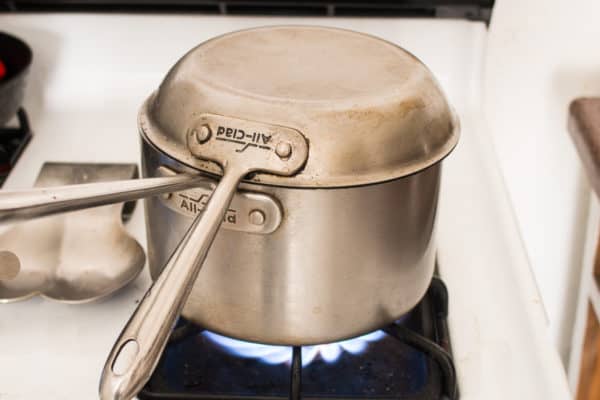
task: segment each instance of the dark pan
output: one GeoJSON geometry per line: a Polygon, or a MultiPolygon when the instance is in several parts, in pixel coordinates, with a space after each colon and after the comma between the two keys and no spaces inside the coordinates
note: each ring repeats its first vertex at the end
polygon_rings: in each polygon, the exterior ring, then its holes
{"type": "Polygon", "coordinates": [[[32,52],[28,45],[13,36],[0,32],[0,57],[6,68],[7,74],[0,81],[0,126],[4,126],[17,112],[23,101],[26,78],[32,59],[32,52]]]}

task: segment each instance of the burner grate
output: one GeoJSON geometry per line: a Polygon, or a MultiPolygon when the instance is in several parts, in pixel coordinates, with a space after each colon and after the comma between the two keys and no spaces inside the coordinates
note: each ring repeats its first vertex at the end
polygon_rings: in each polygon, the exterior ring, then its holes
{"type": "Polygon", "coordinates": [[[387,326],[383,330],[387,335],[382,340],[370,344],[366,352],[360,355],[345,354],[334,366],[317,359],[302,368],[302,349],[298,347],[291,348],[292,355],[290,364],[269,365],[256,359],[248,359],[228,354],[200,333],[202,329],[186,321],[180,321],[151,380],[139,395],[140,400],[170,399],[175,400],[208,399],[329,399],[391,399],[414,400],[458,400],[457,383],[446,322],[448,310],[448,294],[444,283],[435,277],[426,295],[419,305],[401,321],[387,326]]]}
{"type": "Polygon", "coordinates": [[[0,187],[1,187],[18,160],[31,138],[32,134],[27,115],[24,109],[20,108],[17,113],[18,127],[0,127],[0,187]]]}

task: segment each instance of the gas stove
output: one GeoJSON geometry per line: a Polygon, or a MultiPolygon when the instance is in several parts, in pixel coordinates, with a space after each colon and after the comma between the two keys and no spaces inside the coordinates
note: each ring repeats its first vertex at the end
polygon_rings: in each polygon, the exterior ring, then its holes
{"type": "Polygon", "coordinates": [[[378,331],[336,343],[302,347],[272,346],[241,341],[213,333],[182,319],[175,328],[164,353],[152,377],[139,396],[141,400],[169,399],[174,400],[209,399],[277,399],[281,398],[300,399],[392,399],[419,400],[458,399],[457,381],[447,326],[448,304],[448,292],[442,279],[434,278],[425,296],[413,310],[394,323],[378,331]]]}
{"type": "MultiPolygon", "coordinates": [[[[369,33],[402,45],[425,62],[439,79],[461,117],[462,139],[444,172],[436,231],[439,273],[449,290],[448,330],[461,400],[547,399],[562,400],[570,398],[564,372],[547,332],[547,323],[505,188],[489,133],[482,121],[481,74],[489,36],[484,23],[445,19],[232,17],[227,16],[99,14],[1,14],[1,28],[28,41],[36,55],[24,104],[36,133],[3,187],[10,189],[31,187],[44,161],[79,162],[138,162],[140,158],[135,116],[149,89],[159,84],[166,70],[186,51],[206,39],[237,29],[280,24],[310,24],[335,26],[369,33]]],[[[70,306],[36,299],[0,306],[0,397],[7,400],[40,398],[67,400],[96,398],[101,370],[116,337],[152,281],[145,270],[130,286],[104,301],[82,306],[70,306]]],[[[289,347],[282,356],[284,361],[270,364],[255,357],[235,355],[193,324],[180,339],[169,345],[155,375],[141,395],[164,399],[183,388],[182,398],[198,394],[207,396],[207,384],[220,385],[212,398],[243,398],[249,385],[255,385],[253,395],[259,398],[289,397],[292,373],[289,347]],[[243,374],[237,386],[222,383],[228,375],[243,374]],[[171,362],[175,348],[188,358],[171,362]],[[168,381],[159,373],[172,370],[168,381]],[[183,346],[193,341],[195,351],[183,346]]],[[[364,352],[358,356],[345,349],[335,364],[326,362],[336,350],[321,351],[311,360],[304,349],[301,391],[303,397],[359,398],[372,388],[383,399],[387,382],[390,390],[410,387],[408,375],[420,379],[415,384],[440,395],[443,382],[422,383],[441,370],[433,360],[401,342],[378,333],[363,340],[364,352]],[[402,366],[419,364],[432,366],[428,375],[421,369],[398,371],[402,366]]],[[[125,228],[141,243],[146,243],[143,207],[137,207],[125,228]]]]}

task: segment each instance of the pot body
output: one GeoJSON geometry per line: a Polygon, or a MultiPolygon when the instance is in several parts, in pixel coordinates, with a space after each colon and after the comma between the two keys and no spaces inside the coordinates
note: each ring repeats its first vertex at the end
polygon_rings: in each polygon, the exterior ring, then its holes
{"type": "MultiPolygon", "coordinates": [[[[269,233],[254,233],[242,230],[232,230],[224,224],[216,238],[181,315],[208,329],[238,339],[271,344],[302,345],[325,343],[353,337],[379,328],[395,320],[416,305],[428,288],[435,266],[434,228],[441,169],[438,163],[418,173],[384,183],[344,188],[317,189],[284,187],[242,183],[239,189],[270,197],[279,206],[281,217],[275,230],[269,233]]],[[[146,200],[146,216],[149,266],[153,280],[157,277],[193,220],[193,215],[168,205],[167,197],[153,197],[146,200]]],[[[165,166],[176,172],[199,172],[164,154],[142,135],[142,169],[145,177],[157,176],[165,166]]]]}

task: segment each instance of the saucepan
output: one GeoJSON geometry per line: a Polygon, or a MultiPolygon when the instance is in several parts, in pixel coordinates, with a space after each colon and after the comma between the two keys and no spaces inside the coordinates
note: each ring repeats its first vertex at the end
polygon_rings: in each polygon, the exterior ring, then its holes
{"type": "Polygon", "coordinates": [[[156,365],[172,327],[180,314],[209,330],[240,339],[270,344],[307,345],[346,339],[382,327],[409,311],[423,297],[432,277],[435,260],[435,221],[442,161],[458,143],[458,121],[434,76],[416,57],[396,45],[368,35],[339,29],[301,26],[275,26],[229,33],[201,44],[182,57],[142,107],[138,117],[144,180],[5,193],[0,196],[0,219],[25,218],[145,196],[149,264],[154,283],[126,325],[107,360],[99,389],[102,399],[130,399],[141,389],[156,365]]]}

